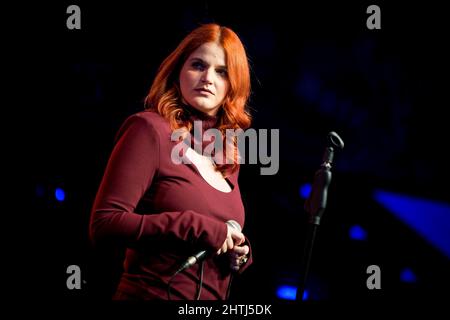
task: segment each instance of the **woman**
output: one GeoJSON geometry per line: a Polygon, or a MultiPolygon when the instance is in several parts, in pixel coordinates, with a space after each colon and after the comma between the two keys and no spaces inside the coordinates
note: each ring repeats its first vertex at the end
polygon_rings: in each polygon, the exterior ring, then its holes
{"type": "MultiPolygon", "coordinates": [[[[192,31],[161,64],[146,100],[146,110],[128,118],[118,132],[115,145],[108,163],[93,206],[90,224],[90,235],[94,242],[110,241],[123,244],[127,247],[123,273],[114,299],[194,299],[221,300],[227,298],[232,272],[241,273],[251,262],[250,247],[239,227],[244,225],[244,209],[238,185],[239,166],[236,139],[231,141],[222,136],[223,142],[233,146],[233,152],[223,153],[222,161],[214,162],[212,157],[205,156],[197,149],[188,148],[182,156],[189,160],[178,164],[170,157],[176,144],[190,141],[171,141],[172,133],[177,129],[191,134],[195,121],[200,121],[203,131],[214,127],[224,133],[226,129],[247,129],[250,124],[250,116],[245,110],[250,91],[249,69],[245,50],[237,35],[231,29],[214,24],[206,24],[192,31]],[[187,258],[199,252],[208,253],[203,260],[183,270],[178,269],[187,258]]],[[[201,141],[201,147],[205,147],[211,141],[201,141]]]]}

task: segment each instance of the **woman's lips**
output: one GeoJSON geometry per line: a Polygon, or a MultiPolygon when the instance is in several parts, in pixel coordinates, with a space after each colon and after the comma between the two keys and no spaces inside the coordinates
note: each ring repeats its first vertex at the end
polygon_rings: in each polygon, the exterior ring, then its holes
{"type": "Polygon", "coordinates": [[[210,91],[206,89],[196,89],[194,90],[202,94],[208,95],[212,95],[214,94],[210,91]]]}

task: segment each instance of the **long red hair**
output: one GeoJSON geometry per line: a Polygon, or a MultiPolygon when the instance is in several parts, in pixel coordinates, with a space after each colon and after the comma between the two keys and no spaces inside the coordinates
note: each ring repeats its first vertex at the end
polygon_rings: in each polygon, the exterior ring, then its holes
{"type": "MultiPolygon", "coordinates": [[[[225,129],[247,129],[251,123],[251,117],[247,110],[247,102],[250,95],[250,72],[246,53],[243,45],[236,33],[230,29],[216,24],[206,24],[197,28],[187,35],[178,46],[161,64],[145,101],[145,108],[156,112],[165,118],[170,124],[172,131],[183,127],[190,131],[193,125],[182,116],[184,111],[182,104],[182,96],[179,87],[179,75],[183,65],[192,52],[205,43],[212,42],[220,44],[225,52],[228,77],[230,86],[227,94],[224,99],[222,107],[218,114],[219,129],[222,133],[224,149],[227,143],[225,133],[225,129]]],[[[235,172],[239,167],[238,158],[239,158],[236,140],[234,138],[233,145],[234,151],[232,155],[226,155],[227,159],[232,160],[232,164],[217,164],[217,169],[225,176],[235,172]]]]}

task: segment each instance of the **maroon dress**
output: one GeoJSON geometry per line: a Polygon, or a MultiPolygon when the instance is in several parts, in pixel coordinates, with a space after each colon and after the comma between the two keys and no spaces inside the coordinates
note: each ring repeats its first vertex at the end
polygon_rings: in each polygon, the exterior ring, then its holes
{"type": "MultiPolygon", "coordinates": [[[[177,142],[171,141],[171,131],[169,123],[159,114],[149,111],[144,111],[131,116],[124,122],[117,135],[115,145],[109,160],[92,209],[90,225],[90,235],[93,242],[109,241],[127,246],[124,269],[116,294],[117,298],[144,299],[167,299],[167,284],[172,275],[187,258],[201,250],[207,250],[214,253],[221,247],[226,238],[227,231],[226,220],[235,220],[243,227],[245,214],[238,183],[238,171],[226,178],[232,189],[231,192],[223,192],[213,187],[204,180],[194,164],[175,164],[171,159],[171,151],[177,142]]],[[[204,263],[203,286],[200,299],[208,300],[225,299],[230,276],[229,262],[224,255],[211,254],[204,263]]],[[[180,273],[171,281],[171,298],[193,300],[196,295],[199,278],[199,263],[180,273]]],[[[217,118],[199,112],[191,114],[192,120],[204,120],[204,130],[215,125],[217,118]]],[[[248,262],[240,269],[239,273],[246,269],[251,262],[251,254],[248,262]]]]}

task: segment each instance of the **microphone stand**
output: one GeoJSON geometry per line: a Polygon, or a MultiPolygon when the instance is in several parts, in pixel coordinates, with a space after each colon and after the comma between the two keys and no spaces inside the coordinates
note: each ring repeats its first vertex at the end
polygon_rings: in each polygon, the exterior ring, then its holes
{"type": "Polygon", "coordinates": [[[298,288],[296,296],[296,301],[302,301],[309,269],[313,246],[317,230],[322,216],[325,210],[327,203],[328,188],[331,182],[332,175],[331,170],[331,165],[333,161],[334,152],[335,148],[339,149],[343,149],[344,143],[335,131],[328,134],[328,142],[325,150],[320,168],[316,171],[312,187],[310,194],[305,203],[304,209],[309,214],[309,218],[303,255],[300,268],[300,278],[298,282],[298,288]]]}

